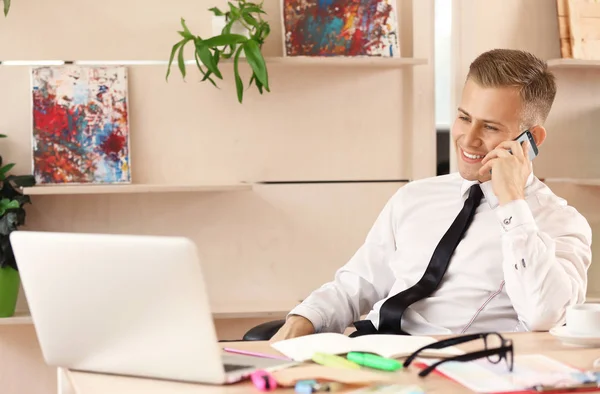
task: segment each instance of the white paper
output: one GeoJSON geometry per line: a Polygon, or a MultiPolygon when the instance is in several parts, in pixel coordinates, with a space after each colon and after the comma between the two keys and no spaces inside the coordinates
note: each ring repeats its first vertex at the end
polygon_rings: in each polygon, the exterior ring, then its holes
{"type": "MultiPolygon", "coordinates": [[[[306,361],[312,359],[313,355],[318,352],[330,354],[343,354],[353,351],[374,353],[383,357],[394,358],[405,357],[424,346],[437,341],[433,337],[419,336],[391,335],[368,335],[352,338],[336,333],[320,333],[276,342],[270,345],[288,357],[296,361],[306,361]]],[[[464,353],[456,348],[450,347],[439,350],[432,349],[425,352],[420,356],[447,356],[464,353]]]]}

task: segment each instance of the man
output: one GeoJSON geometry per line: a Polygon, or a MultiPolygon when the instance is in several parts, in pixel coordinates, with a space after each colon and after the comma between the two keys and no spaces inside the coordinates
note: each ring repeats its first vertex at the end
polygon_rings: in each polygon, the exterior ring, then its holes
{"type": "Polygon", "coordinates": [[[377,218],[364,243],[348,263],[338,270],[333,281],[316,290],[289,314],[284,325],[270,341],[275,341],[318,332],[343,332],[353,321],[358,329],[354,335],[385,333],[424,335],[492,331],[546,330],[563,323],[566,307],[584,301],[591,255],[591,230],[586,220],[533,175],[528,142],[521,145],[513,140],[528,128],[537,145],[541,145],[547,136],[543,125],[551,108],[556,92],[555,80],[544,62],[529,53],[512,50],[493,50],[480,55],[471,65],[451,132],[458,158],[458,173],[411,182],[397,191],[377,218]],[[356,322],[368,312],[366,319],[356,322]]]}

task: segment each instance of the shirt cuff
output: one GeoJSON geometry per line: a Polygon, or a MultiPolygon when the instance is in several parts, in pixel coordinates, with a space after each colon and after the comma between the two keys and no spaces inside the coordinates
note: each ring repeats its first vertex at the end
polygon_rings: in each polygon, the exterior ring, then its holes
{"type": "Polygon", "coordinates": [[[324,324],[324,320],[321,314],[316,310],[310,307],[303,304],[300,304],[291,310],[287,316],[298,315],[304,317],[310,321],[314,327],[316,333],[321,331],[324,324]]]}
{"type": "Polygon", "coordinates": [[[501,225],[505,232],[509,232],[514,229],[528,225],[536,226],[536,223],[530,208],[525,200],[516,200],[508,203],[497,208],[496,213],[501,225]]]}

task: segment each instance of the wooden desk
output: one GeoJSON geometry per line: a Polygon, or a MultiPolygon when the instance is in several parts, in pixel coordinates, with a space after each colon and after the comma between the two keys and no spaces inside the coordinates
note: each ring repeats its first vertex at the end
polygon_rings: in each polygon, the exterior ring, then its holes
{"type": "MultiPolygon", "coordinates": [[[[226,394],[259,392],[249,382],[245,382],[227,386],[213,386],[178,383],[145,379],[131,378],[67,371],[66,376],[72,385],[74,394],[128,394],[133,393],[156,394],[226,394]]],[[[513,339],[516,354],[543,354],[580,368],[592,369],[593,361],[600,357],[600,349],[582,348],[563,345],[556,339],[548,333],[513,333],[504,335],[513,339]]],[[[428,393],[464,393],[471,392],[460,385],[442,377],[432,374],[423,379],[418,377],[416,373],[417,369],[411,366],[407,371],[398,372],[398,383],[417,383],[428,393]]],[[[269,351],[277,353],[265,342],[236,342],[227,344],[228,347],[232,347],[265,352],[269,351]]],[[[480,343],[461,346],[463,350],[468,351],[481,345],[480,343]]],[[[293,389],[288,390],[278,389],[274,393],[294,393],[293,389]]]]}

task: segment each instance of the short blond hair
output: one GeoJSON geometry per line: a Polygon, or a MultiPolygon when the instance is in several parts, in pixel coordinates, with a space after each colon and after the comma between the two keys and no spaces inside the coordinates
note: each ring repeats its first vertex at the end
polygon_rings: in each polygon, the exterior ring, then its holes
{"type": "Polygon", "coordinates": [[[544,123],[551,109],[557,90],[554,76],[549,70],[546,62],[525,51],[505,49],[494,49],[480,55],[471,63],[467,77],[482,87],[515,87],[519,89],[523,105],[521,117],[521,125],[525,128],[544,123]]]}

